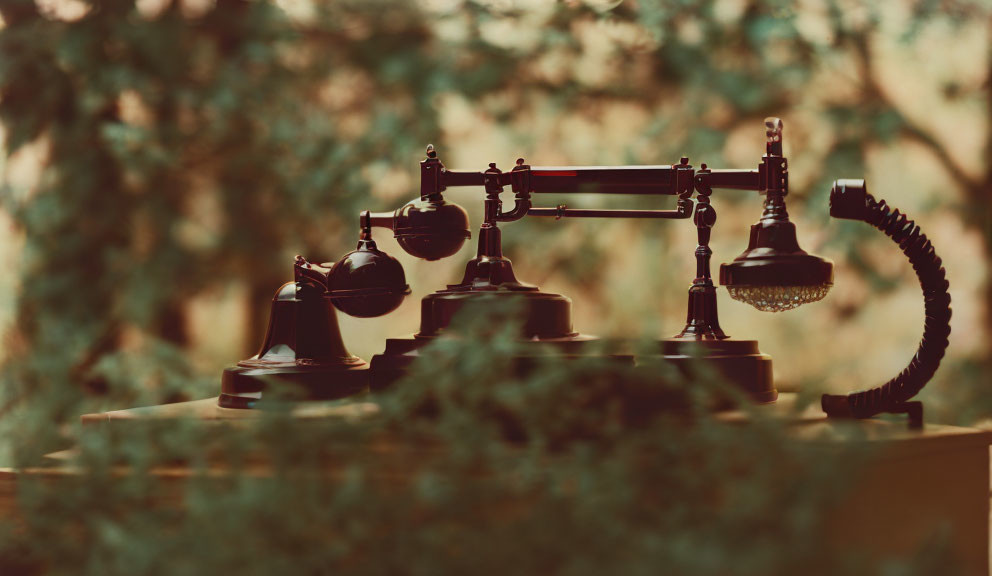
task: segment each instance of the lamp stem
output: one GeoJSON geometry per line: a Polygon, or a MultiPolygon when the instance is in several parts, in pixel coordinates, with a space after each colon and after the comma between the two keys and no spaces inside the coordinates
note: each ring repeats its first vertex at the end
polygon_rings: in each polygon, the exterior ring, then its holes
{"type": "MultiPolygon", "coordinates": [[[[697,267],[696,276],[689,290],[689,295],[686,325],[676,338],[702,340],[713,339],[720,340],[728,338],[719,325],[717,310],[716,288],[713,283],[710,270],[710,261],[712,253],[709,243],[712,227],[716,220],[716,212],[710,201],[711,188],[703,186],[698,191],[697,202],[694,214],[694,222],[697,228],[698,245],[695,250],[697,267]]],[[[700,170],[706,171],[705,163],[700,170]]]]}
{"type": "Polygon", "coordinates": [[[788,221],[789,217],[783,193],[777,191],[769,190],[766,195],[763,207],[762,220],[769,220],[788,221]]]}
{"type": "Polygon", "coordinates": [[[480,231],[477,258],[502,258],[501,235],[498,225],[498,218],[501,208],[501,201],[499,196],[503,189],[498,183],[497,177],[501,172],[494,163],[490,163],[489,169],[484,173],[484,179],[486,191],[486,197],[484,203],[484,219],[480,231]]]}

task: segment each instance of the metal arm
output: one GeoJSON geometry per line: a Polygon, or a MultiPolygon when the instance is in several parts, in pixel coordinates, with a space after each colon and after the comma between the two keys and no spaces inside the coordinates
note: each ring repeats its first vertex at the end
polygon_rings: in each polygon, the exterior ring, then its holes
{"type": "Polygon", "coordinates": [[[679,165],[613,167],[535,167],[530,169],[530,187],[534,193],[578,193],[656,195],[680,195],[677,208],[672,210],[569,209],[564,203],[554,208],[529,208],[527,215],[559,218],[634,218],[657,219],[688,219],[692,213],[691,189],[688,184],[692,179],[692,168],[688,164],[688,158],[683,158],[679,165]]]}
{"type": "Polygon", "coordinates": [[[563,204],[553,208],[529,208],[527,215],[559,218],[634,218],[657,219],[686,219],[692,215],[692,192],[693,170],[687,157],[683,157],[677,165],[615,167],[538,167],[530,169],[530,186],[535,193],[582,193],[660,195],[678,195],[679,199],[676,210],[569,209],[563,204]]]}
{"type": "MultiPolygon", "coordinates": [[[[691,217],[692,209],[693,171],[686,157],[677,165],[635,166],[598,166],[530,167],[521,157],[512,171],[504,173],[491,164],[489,170],[481,172],[447,170],[438,158],[433,146],[429,144],[426,158],[421,164],[421,198],[426,199],[438,198],[443,191],[451,187],[481,186],[486,188],[488,206],[495,207],[495,214],[490,208],[486,213],[486,222],[511,222],[528,215],[535,216],[568,217],[685,219],[691,217]],[[577,210],[559,206],[555,208],[532,208],[530,195],[543,193],[631,195],[679,195],[678,207],[674,210],[577,210]],[[498,197],[504,186],[510,186],[515,193],[515,204],[512,210],[504,212],[498,197]]],[[[386,218],[375,218],[375,225],[387,226],[386,218]]]]}
{"type": "MultiPolygon", "coordinates": [[[[683,156],[678,164],[641,166],[528,166],[521,157],[510,172],[503,172],[492,163],[485,172],[447,170],[440,160],[433,146],[427,146],[427,156],[421,163],[421,202],[427,203],[422,212],[430,215],[444,207],[442,192],[449,188],[475,186],[485,188],[484,220],[480,229],[477,257],[469,265],[461,287],[491,287],[512,284],[522,289],[513,276],[509,261],[502,256],[499,223],[516,221],[526,216],[565,218],[611,218],[686,219],[693,215],[698,237],[696,276],[691,287],[686,327],[679,337],[695,339],[726,339],[717,321],[715,289],[710,270],[711,251],[709,241],[717,213],[709,200],[713,189],[751,190],[766,194],[764,218],[787,219],[784,198],[788,191],[787,160],[782,154],[782,121],[770,117],[765,123],[767,141],[766,152],[756,169],[709,170],[704,163],[697,172],[683,156]],[[583,194],[677,196],[677,207],[673,210],[571,209],[563,204],[553,207],[533,207],[532,194],[564,194],[583,194]],[[507,185],[515,194],[513,209],[504,212],[500,196],[507,185]]],[[[384,213],[364,214],[363,229],[377,226],[396,228],[396,216],[384,213]]],[[[448,229],[446,219],[438,217],[431,220],[445,230],[428,230],[440,239],[448,229]]],[[[468,234],[460,228],[468,223],[457,222],[458,232],[468,234]]]]}

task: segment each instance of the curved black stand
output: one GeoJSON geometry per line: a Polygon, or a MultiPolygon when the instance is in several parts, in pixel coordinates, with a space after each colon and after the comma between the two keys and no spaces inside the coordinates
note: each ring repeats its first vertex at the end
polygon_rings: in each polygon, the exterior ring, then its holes
{"type": "Polygon", "coordinates": [[[831,191],[830,204],[831,215],[838,218],[861,220],[879,229],[897,243],[908,258],[919,278],[925,301],[925,318],[924,333],[914,358],[901,373],[881,386],[845,395],[823,395],[821,402],[822,409],[831,417],[867,418],[884,412],[908,413],[911,427],[922,427],[922,403],[909,401],[926,385],[936,372],[948,346],[951,312],[947,281],[942,263],[931,243],[915,223],[897,210],[892,210],[884,201],[877,201],[867,192],[864,180],[840,180],[835,182],[831,191]]]}

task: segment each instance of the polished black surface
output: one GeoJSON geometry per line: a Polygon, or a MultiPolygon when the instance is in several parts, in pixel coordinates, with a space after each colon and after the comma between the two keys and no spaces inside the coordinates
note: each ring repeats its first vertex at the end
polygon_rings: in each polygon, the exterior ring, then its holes
{"type": "MultiPolygon", "coordinates": [[[[709,244],[717,213],[710,196],[716,189],[752,191],[765,197],[762,219],[751,227],[747,249],[732,262],[720,266],[720,280],[732,297],[764,311],[779,312],[822,299],[833,282],[833,263],[802,250],[786,207],[789,185],[788,159],[783,154],[783,123],[775,117],[765,120],[766,152],[755,169],[711,169],[702,163],[697,171],[684,156],[676,165],[531,167],[520,157],[510,172],[504,172],[491,162],[485,171],[456,171],[445,168],[432,145],[427,147],[427,156],[421,163],[420,196],[393,212],[362,212],[360,246],[330,268],[297,263],[297,293],[319,293],[341,311],[357,317],[381,316],[395,310],[410,291],[400,263],[377,248],[371,236],[372,227],[389,227],[405,252],[427,261],[455,255],[470,236],[468,215],[461,207],[447,202],[443,193],[450,187],[483,187],[485,194],[476,257],[468,262],[461,280],[422,299],[420,331],[411,338],[388,339],[384,353],[373,357],[371,379],[379,389],[401,378],[424,345],[441,336],[456,335],[457,317],[489,315],[494,305],[521,313],[520,342],[527,344],[522,360],[550,350],[568,349],[564,357],[603,354],[594,337],[581,335],[572,327],[571,300],[517,280],[511,261],[503,255],[501,226],[531,216],[562,218],[619,218],[692,219],[697,231],[696,273],[690,287],[685,327],[675,338],[665,340],[660,350],[635,357],[627,352],[618,354],[639,366],[674,367],[693,380],[700,366],[716,371],[757,402],[772,402],[776,396],[768,356],[760,353],[755,341],[731,339],[720,327],[717,311],[717,289],[710,272],[712,252],[709,244]],[[532,193],[677,195],[676,210],[653,210],[601,208],[533,207],[532,193]],[[503,187],[510,186],[514,194],[512,208],[504,209],[503,187]]],[[[945,346],[949,308],[942,268],[927,239],[904,216],[868,196],[861,181],[838,181],[831,197],[831,215],[869,222],[899,242],[920,274],[927,298],[927,332],[920,354],[931,354],[884,387],[896,401],[878,404],[876,389],[840,400],[830,399],[828,412],[867,416],[878,410],[901,406],[933,373],[945,346]]],[[[273,329],[279,335],[282,319],[299,314],[312,315],[326,325],[323,313],[296,306],[290,312],[273,305],[273,329]]],[[[276,352],[269,350],[238,368],[247,369],[276,352]]],[[[294,353],[304,349],[297,342],[294,353]]],[[[624,238],[616,238],[620,250],[624,238]]]]}
{"type": "Polygon", "coordinates": [[[796,236],[796,226],[788,220],[763,219],[751,227],[748,248],[731,263],[720,265],[720,284],[727,286],[808,286],[831,285],[833,281],[833,264],[828,260],[809,254],[800,248],[796,236]]]}
{"type": "Polygon", "coordinates": [[[327,296],[336,308],[349,315],[362,318],[383,316],[396,309],[410,292],[402,266],[396,259],[379,250],[369,234],[364,233],[357,249],[347,254],[330,268],[327,281],[327,296]]]}
{"type": "Polygon", "coordinates": [[[267,331],[259,352],[254,356],[224,370],[222,375],[219,405],[226,408],[251,408],[265,397],[273,396],[286,400],[326,400],[346,397],[367,389],[369,379],[367,363],[348,352],[343,342],[334,310],[324,296],[323,277],[327,270],[298,258],[296,266],[296,281],[281,286],[273,298],[267,331]]]}
{"type": "Polygon", "coordinates": [[[471,236],[468,216],[465,210],[458,205],[441,200],[417,199],[405,205],[395,212],[393,225],[395,238],[401,247],[408,253],[416,257],[430,261],[441,259],[456,254],[471,236]]]}

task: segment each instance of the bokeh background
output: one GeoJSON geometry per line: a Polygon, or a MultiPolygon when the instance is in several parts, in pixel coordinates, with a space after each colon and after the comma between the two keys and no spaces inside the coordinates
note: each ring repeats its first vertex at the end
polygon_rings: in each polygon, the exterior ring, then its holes
{"type": "MultiPolygon", "coordinates": [[[[941,369],[923,394],[929,421],[986,425],[992,422],[989,265],[992,236],[992,9],[986,2],[924,0],[478,1],[462,0],[0,0],[0,357],[0,466],[52,464],[45,454],[72,447],[78,474],[59,484],[19,475],[16,516],[0,483],[0,573],[11,574],[505,573],[500,562],[513,558],[515,573],[796,574],[947,574],[955,535],[939,525],[919,543],[919,554],[890,558],[888,573],[863,560],[873,541],[835,555],[820,550],[825,516],[844,489],[857,489],[857,451],[818,451],[758,417],[747,427],[709,419],[664,418],[634,427],[617,415],[615,389],[599,368],[560,364],[529,380],[506,380],[489,367],[513,357],[513,340],[483,331],[477,340],[440,343],[406,388],[374,399],[382,415],[360,424],[283,419],[278,402],[249,430],[170,421],[159,427],[79,427],[79,414],[215,396],[222,368],[254,353],[264,333],[273,292],[291,278],[294,255],[333,262],[356,245],[359,210],[391,211],[418,195],[418,162],[431,142],[449,169],[484,170],[491,161],[506,171],[521,155],[534,165],[671,164],[684,155],[715,168],[755,168],[764,149],[764,117],[783,118],[791,187],[789,208],[804,249],[835,260],[835,286],[824,301],[774,316],[719,296],[721,324],[732,337],[756,338],[773,359],[779,389],[816,393],[878,386],[907,365],[923,329],[923,301],[914,273],[895,244],[863,223],[830,221],[826,200],[833,179],[865,177],[872,193],[915,218],[945,261],[954,307],[950,348],[941,369]],[[163,465],[193,472],[172,484],[152,472],[163,465]],[[178,493],[184,512],[157,503],[178,493]],[[382,452],[405,441],[422,450],[382,452]]],[[[573,298],[576,329],[601,336],[665,337],[681,330],[694,266],[695,231],[689,222],[525,220],[503,226],[504,247],[520,279],[573,298]]],[[[420,297],[459,280],[475,243],[443,262],[417,262],[380,231],[378,245],[403,263],[414,294],[395,313],[375,320],[338,317],[349,349],[368,360],[388,338],[417,330],[420,297]]],[[[762,200],[751,192],[715,191],[714,268],[742,251],[762,200]]],[[[569,206],[672,207],[671,198],[568,198],[569,206]]],[[[462,189],[445,193],[481,222],[482,190],[462,189]]],[[[703,396],[719,383],[702,381],[690,389],[703,396]]]]}
{"type": "MultiPolygon", "coordinates": [[[[832,179],[865,177],[873,193],[916,219],[933,241],[947,268],[955,312],[949,355],[926,397],[946,420],[975,420],[992,408],[981,395],[989,354],[990,140],[990,9],[983,2],[892,1],[591,1],[255,2],[215,0],[6,0],[0,7],[0,112],[6,153],[2,163],[0,317],[6,357],[18,379],[40,385],[69,379],[88,397],[126,391],[164,400],[211,396],[223,367],[253,352],[264,331],[271,293],[290,276],[293,255],[334,262],[355,243],[358,210],[393,210],[417,195],[417,171],[426,143],[434,143],[448,168],[483,170],[491,161],[506,169],[520,155],[533,164],[668,164],[687,154],[697,166],[753,168],[761,160],[764,116],[783,117],[791,172],[790,208],[805,249],[836,261],[836,285],[825,301],[783,314],[765,315],[720,295],[722,326],[734,337],[756,338],[773,357],[779,387],[847,390],[880,384],[908,363],[922,330],[922,301],[912,269],[888,238],[862,224],[829,220],[826,203],[832,179]]],[[[539,221],[505,225],[505,245],[520,278],[573,298],[577,329],[596,335],[672,335],[680,329],[693,268],[694,230],[688,222],[539,221]]],[[[475,245],[440,263],[420,262],[406,255],[385,232],[379,246],[402,261],[415,292],[397,313],[375,320],[340,319],[350,349],[366,359],[382,349],[384,338],[416,331],[420,297],[458,279],[475,245]]],[[[754,193],[718,191],[713,199],[720,218],[713,239],[715,264],[741,252],[762,201],[754,193]]],[[[447,195],[480,222],[481,190],[457,190],[447,195]]],[[[658,206],[667,200],[604,199],[570,199],[570,205],[658,206]]]]}

